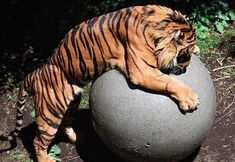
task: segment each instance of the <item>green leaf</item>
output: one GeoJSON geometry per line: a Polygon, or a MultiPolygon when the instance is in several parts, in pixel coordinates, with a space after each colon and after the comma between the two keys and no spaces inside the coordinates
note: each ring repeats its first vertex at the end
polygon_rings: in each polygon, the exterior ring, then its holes
{"type": "Polygon", "coordinates": [[[224,20],[228,21],[229,19],[230,21],[229,17],[224,14],[220,11],[218,13],[218,18],[224,20]]]}
{"type": "Polygon", "coordinates": [[[61,152],[61,150],[59,146],[57,145],[53,145],[50,151],[52,153],[55,155],[59,155],[61,152]]]}
{"type": "Polygon", "coordinates": [[[201,16],[200,21],[206,24],[207,25],[209,25],[210,22],[208,18],[204,17],[202,17],[201,16]]]}
{"type": "Polygon", "coordinates": [[[216,22],[215,25],[217,31],[221,33],[223,33],[224,30],[224,26],[222,22],[216,22]]]}
{"type": "Polygon", "coordinates": [[[222,23],[224,27],[228,27],[228,25],[227,21],[224,20],[220,23],[222,23]]]}
{"type": "Polygon", "coordinates": [[[209,30],[209,28],[208,27],[204,25],[199,22],[195,23],[194,24],[194,25],[196,29],[198,38],[200,39],[204,39],[208,36],[209,30]]]}
{"type": "Polygon", "coordinates": [[[218,3],[219,4],[225,9],[227,9],[229,7],[228,3],[221,0],[219,0],[218,3]]]}
{"type": "Polygon", "coordinates": [[[229,10],[228,15],[233,22],[235,19],[235,12],[234,11],[230,11],[229,10]]]}
{"type": "Polygon", "coordinates": [[[195,19],[197,17],[197,13],[196,12],[192,12],[194,13],[191,13],[189,17],[191,18],[189,19],[195,19]]]}
{"type": "Polygon", "coordinates": [[[30,116],[31,118],[35,118],[35,110],[33,110],[30,114],[30,116]]]}
{"type": "Polygon", "coordinates": [[[50,150],[48,155],[52,157],[53,157],[53,159],[57,161],[61,161],[60,157],[58,156],[61,154],[61,150],[59,146],[57,145],[53,145],[51,149],[50,150]]]}

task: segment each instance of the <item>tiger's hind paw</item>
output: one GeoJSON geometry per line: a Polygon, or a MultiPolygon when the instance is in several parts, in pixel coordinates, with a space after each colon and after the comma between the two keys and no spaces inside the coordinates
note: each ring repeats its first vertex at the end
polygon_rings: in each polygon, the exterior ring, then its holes
{"type": "Polygon", "coordinates": [[[65,133],[68,137],[70,139],[71,143],[76,143],[77,141],[77,135],[74,131],[72,127],[66,127],[65,129],[65,133]]]}

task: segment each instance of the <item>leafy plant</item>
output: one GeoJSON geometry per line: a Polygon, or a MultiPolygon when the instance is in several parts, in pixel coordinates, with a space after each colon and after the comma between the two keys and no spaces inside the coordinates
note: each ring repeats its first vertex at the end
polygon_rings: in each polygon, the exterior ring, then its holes
{"type": "Polygon", "coordinates": [[[17,102],[17,98],[18,99],[16,94],[7,94],[7,97],[8,101],[15,102],[13,103],[17,102]]]}
{"type": "Polygon", "coordinates": [[[84,108],[88,108],[89,106],[89,93],[91,84],[88,85],[83,88],[84,90],[82,94],[81,101],[79,107],[84,108]]]}
{"type": "Polygon", "coordinates": [[[199,38],[203,39],[207,37],[209,32],[210,27],[213,26],[215,27],[216,31],[220,32],[218,33],[223,33],[225,27],[228,27],[228,23],[235,20],[235,12],[230,9],[228,3],[224,0],[215,0],[213,1],[207,1],[203,2],[194,9],[190,16],[190,19],[194,21],[194,26],[196,27],[198,35],[199,38]]]}
{"type": "Polygon", "coordinates": [[[48,155],[52,157],[55,161],[62,161],[60,157],[58,156],[61,154],[61,150],[59,146],[57,145],[53,145],[51,149],[50,150],[48,155]]]}
{"type": "Polygon", "coordinates": [[[201,39],[205,39],[208,35],[209,31],[209,27],[204,25],[199,21],[194,23],[193,24],[197,31],[197,36],[201,39]]]}
{"type": "Polygon", "coordinates": [[[31,119],[35,119],[36,113],[36,107],[33,100],[31,96],[30,96],[27,101],[26,104],[26,106],[28,110],[30,113],[31,114],[29,114],[31,119]]]}
{"type": "Polygon", "coordinates": [[[36,114],[35,110],[33,110],[30,112],[30,116],[33,120],[34,119],[36,114]]]}
{"type": "Polygon", "coordinates": [[[88,12],[92,13],[94,15],[100,15],[102,13],[107,13],[108,11],[115,10],[122,6],[124,6],[125,3],[123,2],[126,0],[109,0],[105,1],[100,1],[102,2],[97,4],[97,2],[93,4],[89,4],[87,7],[88,12]]]}
{"type": "Polygon", "coordinates": [[[4,74],[3,78],[0,79],[1,82],[2,80],[5,84],[5,86],[10,87],[14,87],[16,80],[15,76],[10,72],[6,72],[8,73],[4,74]]]}
{"type": "Polygon", "coordinates": [[[7,152],[7,153],[9,157],[10,161],[25,162],[33,162],[30,158],[29,160],[24,151],[17,149],[16,150],[8,151],[7,152]]]}

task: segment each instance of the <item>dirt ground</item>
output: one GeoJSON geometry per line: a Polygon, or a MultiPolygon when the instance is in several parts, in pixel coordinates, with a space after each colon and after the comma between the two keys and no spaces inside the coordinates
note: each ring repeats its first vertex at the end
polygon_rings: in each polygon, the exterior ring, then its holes
{"type": "MultiPolygon", "coordinates": [[[[235,83],[235,38],[231,37],[228,41],[234,46],[230,48],[226,48],[226,42],[220,42],[218,48],[221,52],[219,56],[215,57],[209,56],[205,59],[203,61],[207,67],[211,74],[217,94],[217,105],[216,118],[214,124],[211,128],[201,146],[194,154],[184,161],[199,162],[235,162],[235,83]]],[[[83,109],[77,114],[78,118],[76,122],[75,129],[80,135],[80,142],[75,145],[70,144],[67,138],[59,131],[53,144],[58,144],[62,151],[59,157],[63,162],[76,162],[74,161],[83,162],[120,162],[122,161],[110,153],[102,144],[96,135],[91,125],[89,118],[89,109],[83,109]]],[[[30,115],[33,108],[32,99],[30,99],[26,106],[27,113],[26,111],[24,118],[24,127],[20,133],[17,145],[13,150],[3,150],[11,145],[7,142],[0,141],[0,162],[28,162],[35,159],[32,143],[32,141],[35,135],[35,125],[31,116],[30,115]]],[[[10,88],[0,87],[0,134],[7,134],[13,130],[15,125],[15,111],[14,104],[16,101],[17,88],[10,88]]]]}

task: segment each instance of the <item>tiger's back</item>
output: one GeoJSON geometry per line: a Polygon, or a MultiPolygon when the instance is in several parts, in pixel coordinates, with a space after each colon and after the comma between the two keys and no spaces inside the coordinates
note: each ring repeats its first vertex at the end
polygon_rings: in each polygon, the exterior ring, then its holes
{"type": "Polygon", "coordinates": [[[118,22],[123,21],[123,16],[119,16],[121,11],[118,11],[111,13],[94,18],[84,22],[74,28],[67,34],[65,38],[54,52],[53,56],[49,59],[48,64],[56,65],[62,69],[71,81],[79,85],[82,85],[87,82],[98,76],[109,69],[119,66],[124,62],[124,54],[125,50],[120,38],[121,32],[118,26],[118,22]]]}

